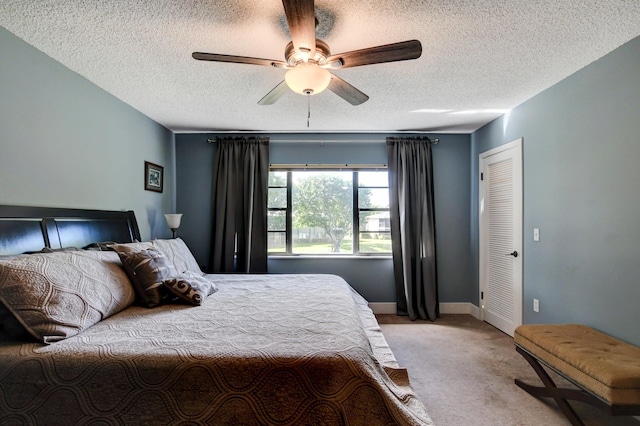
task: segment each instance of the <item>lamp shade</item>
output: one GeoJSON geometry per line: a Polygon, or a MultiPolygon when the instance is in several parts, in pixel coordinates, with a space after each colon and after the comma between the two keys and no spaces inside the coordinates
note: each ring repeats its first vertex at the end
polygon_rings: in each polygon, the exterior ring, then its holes
{"type": "Polygon", "coordinates": [[[285,76],[285,80],[289,88],[295,92],[301,94],[318,94],[327,88],[331,80],[331,75],[329,71],[314,64],[310,63],[302,63],[286,72],[285,76]]]}
{"type": "Polygon", "coordinates": [[[180,227],[182,214],[165,214],[165,217],[169,228],[173,230],[174,230],[180,227]]]}

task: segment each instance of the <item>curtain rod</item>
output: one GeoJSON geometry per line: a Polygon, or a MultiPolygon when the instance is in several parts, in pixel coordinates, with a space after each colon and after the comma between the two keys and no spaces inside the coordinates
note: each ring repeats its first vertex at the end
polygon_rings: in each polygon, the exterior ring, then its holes
{"type": "MultiPolygon", "coordinates": [[[[316,143],[320,143],[321,145],[325,143],[356,142],[383,142],[386,140],[374,139],[274,139],[270,138],[270,142],[293,142],[316,143]]],[[[430,137],[431,144],[436,146],[439,142],[438,138],[431,139],[430,137]]],[[[207,142],[210,143],[215,143],[215,139],[209,138],[208,137],[207,142]]]]}
{"type": "Polygon", "coordinates": [[[270,169],[330,169],[334,170],[347,169],[351,170],[360,169],[386,169],[388,168],[387,164],[347,164],[343,163],[335,164],[311,164],[307,163],[303,164],[279,164],[275,163],[269,165],[270,169]]]}

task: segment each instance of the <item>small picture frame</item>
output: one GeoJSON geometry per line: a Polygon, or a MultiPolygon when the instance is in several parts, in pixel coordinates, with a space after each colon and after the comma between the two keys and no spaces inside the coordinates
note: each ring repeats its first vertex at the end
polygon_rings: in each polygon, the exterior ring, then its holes
{"type": "Polygon", "coordinates": [[[153,191],[163,193],[163,168],[162,166],[145,161],[145,190],[153,191]]]}

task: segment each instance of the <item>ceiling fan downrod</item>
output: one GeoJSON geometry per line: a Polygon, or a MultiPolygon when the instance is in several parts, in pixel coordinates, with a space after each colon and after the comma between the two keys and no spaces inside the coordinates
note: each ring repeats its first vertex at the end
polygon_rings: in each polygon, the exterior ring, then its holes
{"type": "Polygon", "coordinates": [[[307,93],[308,105],[307,125],[307,128],[309,128],[310,122],[310,118],[311,114],[310,105],[312,90],[311,93],[307,93]]]}

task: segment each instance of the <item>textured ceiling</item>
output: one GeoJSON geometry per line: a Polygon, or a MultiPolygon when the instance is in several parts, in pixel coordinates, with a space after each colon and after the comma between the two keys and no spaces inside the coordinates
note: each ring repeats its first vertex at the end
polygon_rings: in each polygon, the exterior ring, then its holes
{"type": "Polygon", "coordinates": [[[640,34],[640,0],[316,0],[319,29],[333,54],[417,38],[423,45],[423,56],[415,60],[350,68],[333,72],[371,97],[364,105],[352,106],[329,90],[311,97],[311,121],[307,128],[307,97],[288,92],[275,105],[261,106],[256,103],[283,79],[285,70],[263,66],[195,61],[190,53],[198,51],[283,60],[288,37],[281,0],[139,0],[135,1],[63,0],[1,0],[0,5],[0,25],[110,93],[175,132],[213,131],[326,132],[426,131],[467,134],[528,99],[640,34]]]}

